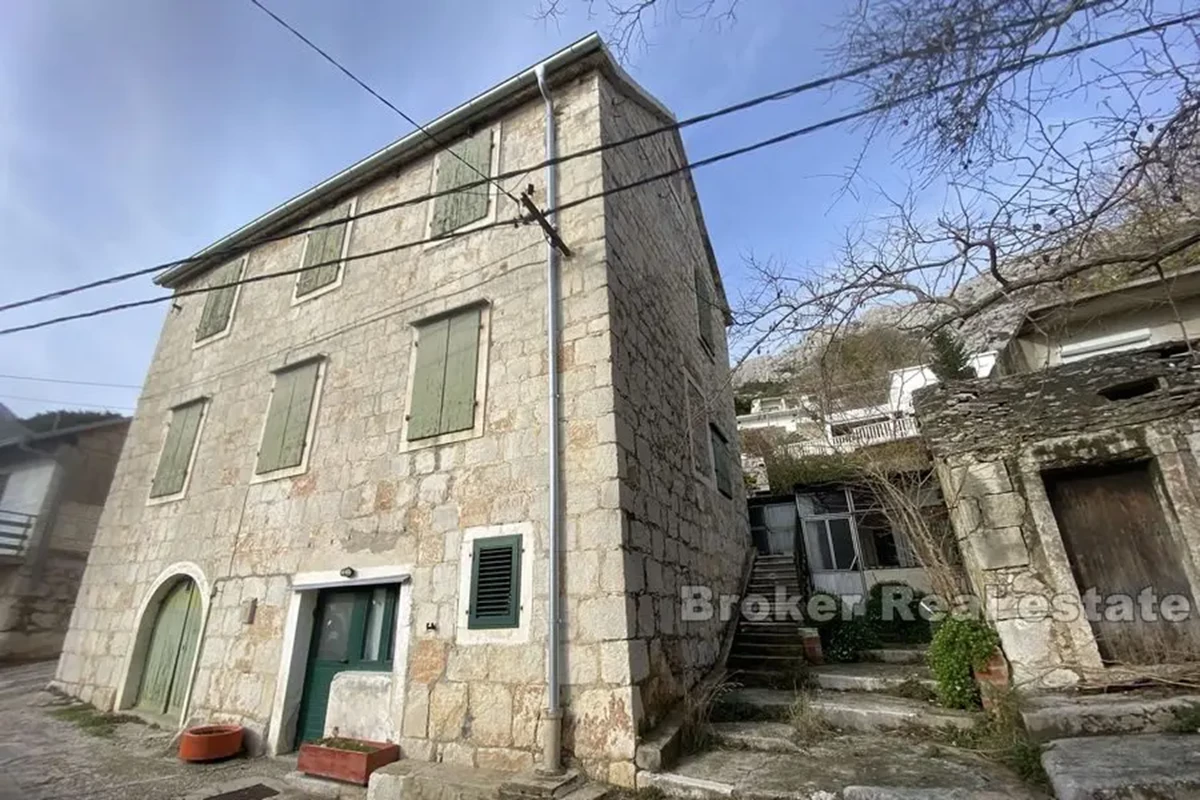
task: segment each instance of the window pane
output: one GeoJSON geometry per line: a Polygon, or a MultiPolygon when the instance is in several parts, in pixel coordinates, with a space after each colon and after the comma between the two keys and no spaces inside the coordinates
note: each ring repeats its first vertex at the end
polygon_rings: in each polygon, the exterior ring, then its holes
{"type": "Polygon", "coordinates": [[[351,631],[352,620],[355,603],[355,594],[350,592],[339,592],[324,599],[318,626],[318,642],[315,658],[319,660],[334,661],[347,661],[351,631]]]}
{"type": "Polygon", "coordinates": [[[855,568],[855,551],[849,518],[827,520],[833,549],[835,569],[848,570],[855,568]]]}
{"type": "Polygon", "coordinates": [[[825,520],[806,520],[804,524],[807,552],[811,562],[811,568],[817,570],[833,570],[833,561],[826,530],[825,520]]]}
{"type": "Polygon", "coordinates": [[[380,587],[373,590],[368,606],[364,647],[362,659],[366,661],[387,661],[390,654],[380,654],[385,638],[385,631],[387,604],[389,590],[385,587],[380,587]]]}

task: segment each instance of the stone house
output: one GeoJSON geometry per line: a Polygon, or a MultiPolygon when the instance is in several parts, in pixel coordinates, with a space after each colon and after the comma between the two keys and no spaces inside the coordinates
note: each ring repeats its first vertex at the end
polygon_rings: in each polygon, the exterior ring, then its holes
{"type": "Polygon", "coordinates": [[[727,303],[672,114],[626,76],[593,34],[474,98],[257,219],[156,278],[177,294],[161,333],[90,558],[56,678],[59,687],[104,709],[130,709],[178,724],[232,720],[246,726],[254,748],[279,754],[323,733],[398,741],[406,757],[514,770],[557,764],[560,752],[593,777],[632,786],[636,744],[719,658],[721,620],[682,623],[676,610],[685,584],[737,592],[749,546],[725,334],[727,303]],[[542,233],[508,195],[528,187],[542,210],[558,203],[557,228],[571,255],[550,256],[542,233]],[[569,160],[547,169],[547,141],[569,160]],[[635,180],[666,173],[664,179],[629,188],[635,180]],[[638,135],[629,143],[569,158],[638,135]]]}
{"type": "Polygon", "coordinates": [[[1200,657],[1200,637],[1195,600],[1200,594],[1200,461],[1200,394],[1194,358],[1187,343],[1200,331],[1200,271],[1192,270],[1162,280],[1146,280],[1033,309],[998,359],[1001,375],[931,387],[916,394],[915,407],[922,433],[932,452],[971,586],[997,630],[1018,688],[1045,688],[1084,684],[1200,657]]]}
{"type": "Polygon", "coordinates": [[[0,405],[0,521],[0,662],[54,658],[60,653],[88,555],[130,421],[126,418],[107,419],[40,433],[25,429],[0,405]]]}

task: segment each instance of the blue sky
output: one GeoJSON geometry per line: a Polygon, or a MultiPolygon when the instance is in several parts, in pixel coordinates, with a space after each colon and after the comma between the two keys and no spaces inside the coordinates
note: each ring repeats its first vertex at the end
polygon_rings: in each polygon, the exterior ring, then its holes
{"type": "MultiPolygon", "coordinates": [[[[246,0],[170,3],[154,0],[0,0],[0,238],[1,302],[184,256],[410,130],[410,126],[294,39],[246,0]]],[[[536,0],[442,0],[436,3],[265,1],[415,119],[428,120],[594,29],[605,31],[606,19],[588,17],[584,0],[566,0],[567,15],[554,23],[535,19],[536,0]]],[[[827,262],[844,227],[869,211],[850,196],[833,202],[842,172],[858,152],[860,138],[841,128],[697,171],[696,181],[722,271],[736,294],[745,253],[803,263],[827,262]]],[[[828,58],[842,4],[759,0],[729,26],[667,19],[651,31],[652,46],[631,54],[627,67],[634,77],[683,118],[833,70],[828,58]]],[[[0,338],[0,374],[140,385],[165,312],[165,304],[0,338]]],[[[691,159],[699,158],[837,113],[851,101],[847,95],[811,94],[688,129],[683,134],[691,159]]],[[[59,406],[100,405],[131,411],[138,391],[0,379],[0,400],[21,415],[59,406]]],[[[147,278],[2,315],[5,326],[159,293],[147,278]]],[[[873,149],[865,169],[884,183],[895,178],[885,146],[873,149]]]]}

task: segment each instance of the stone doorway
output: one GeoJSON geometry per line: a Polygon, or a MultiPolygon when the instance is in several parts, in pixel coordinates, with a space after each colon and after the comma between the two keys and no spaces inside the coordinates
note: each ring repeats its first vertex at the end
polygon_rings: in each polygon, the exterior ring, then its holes
{"type": "Polygon", "coordinates": [[[1107,664],[1156,664],[1200,659],[1200,636],[1194,616],[1195,600],[1182,565],[1184,555],[1173,537],[1156,490],[1154,467],[1150,461],[1139,461],[1046,472],[1043,477],[1047,494],[1102,660],[1107,664]],[[1182,598],[1189,611],[1185,620],[1167,618],[1161,601],[1171,596],[1182,598]]]}

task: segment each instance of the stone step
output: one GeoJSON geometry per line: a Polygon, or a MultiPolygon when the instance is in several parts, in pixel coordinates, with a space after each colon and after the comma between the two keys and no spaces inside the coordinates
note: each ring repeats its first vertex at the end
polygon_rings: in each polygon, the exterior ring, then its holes
{"type": "Polygon", "coordinates": [[[809,674],[815,685],[822,689],[843,692],[885,692],[894,690],[904,684],[915,681],[931,690],[937,686],[930,676],[928,668],[922,665],[878,663],[848,663],[812,667],[809,674]]]}
{"type": "Polygon", "coordinates": [[[784,656],[795,658],[804,654],[803,642],[794,637],[789,640],[777,641],[764,641],[735,640],[731,648],[730,659],[737,657],[784,656]]]}
{"type": "Polygon", "coordinates": [[[1200,693],[1166,693],[1159,690],[1086,696],[1066,695],[1047,695],[1028,697],[1022,705],[1021,713],[1027,730],[1032,738],[1039,741],[1085,736],[1166,732],[1178,728],[1178,713],[1200,709],[1200,693]]]}
{"type": "MultiPolygon", "coordinates": [[[[982,719],[982,713],[943,709],[925,702],[883,694],[872,693],[816,691],[808,699],[809,707],[830,725],[839,729],[862,732],[877,732],[916,727],[936,729],[968,729],[982,719]]],[[[795,690],[745,686],[725,692],[714,711],[713,719],[719,721],[726,719],[776,721],[788,719],[797,696],[795,690]]]]}
{"type": "Polygon", "coordinates": [[[1092,800],[1096,798],[1153,798],[1157,800],[1188,799],[1200,798],[1200,735],[1141,734],[1074,738],[1052,741],[1042,754],[1041,762],[1058,800],[1092,800]]]}
{"type": "Polygon", "coordinates": [[[803,649],[799,654],[775,653],[765,654],[757,653],[739,654],[732,651],[727,663],[727,668],[732,671],[775,671],[796,670],[804,667],[806,662],[803,657],[803,649]]]}
{"type": "MultiPolygon", "coordinates": [[[[546,776],[530,773],[517,773],[451,764],[402,759],[372,772],[368,787],[367,800],[466,800],[563,800],[586,786],[578,772],[568,771],[560,775],[546,776]]],[[[596,800],[585,796],[582,800],[596,800]]]]}
{"type": "Polygon", "coordinates": [[[863,651],[861,655],[864,660],[876,662],[895,664],[925,664],[927,655],[927,646],[921,645],[910,645],[898,646],[886,646],[863,651]]]}
{"type": "Polygon", "coordinates": [[[284,775],[283,780],[287,785],[307,798],[318,798],[322,800],[363,800],[368,797],[368,788],[358,785],[311,776],[298,771],[293,771],[284,775]]]}
{"type": "Polygon", "coordinates": [[[668,772],[638,774],[638,790],[655,787],[668,796],[701,800],[748,797],[757,800],[986,800],[1018,799],[1027,800],[1041,796],[1022,784],[1016,774],[974,753],[947,747],[930,748],[927,743],[907,737],[842,736],[834,735],[809,743],[788,742],[785,727],[772,726],[757,732],[743,724],[740,734],[732,735],[780,749],[716,749],[688,756],[668,772]]]}

